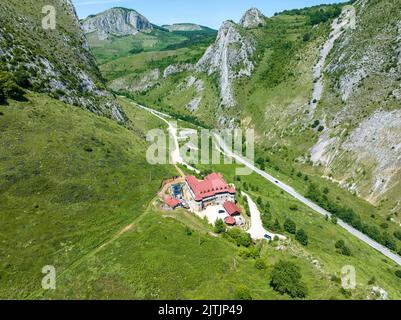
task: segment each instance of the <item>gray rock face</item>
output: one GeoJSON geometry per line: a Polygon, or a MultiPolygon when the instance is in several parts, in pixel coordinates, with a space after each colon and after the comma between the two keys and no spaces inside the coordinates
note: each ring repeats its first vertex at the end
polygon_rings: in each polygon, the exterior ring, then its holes
{"type": "Polygon", "coordinates": [[[186,71],[190,71],[194,69],[194,66],[191,64],[186,63],[182,64],[176,64],[170,65],[165,69],[163,73],[163,77],[166,78],[174,74],[180,73],[186,71]]]}
{"type": "Polygon", "coordinates": [[[380,197],[383,194],[396,184],[398,184],[397,175],[401,169],[401,110],[396,110],[391,112],[381,111],[377,111],[369,118],[362,122],[358,128],[354,130],[342,146],[346,151],[354,152],[358,163],[369,163],[373,160],[374,166],[373,174],[374,178],[368,198],[371,202],[376,202],[380,197]]]}
{"type": "Polygon", "coordinates": [[[123,8],[113,8],[95,16],[91,16],[82,21],[82,28],[85,33],[90,33],[97,32],[99,39],[104,40],[110,35],[119,36],[135,35],[139,32],[150,32],[153,28],[152,24],[143,16],[134,10],[131,10],[123,8]]]}
{"type": "MultiPolygon", "coordinates": [[[[374,204],[378,204],[382,199],[396,197],[394,190],[400,190],[401,162],[401,111],[399,107],[401,98],[401,15],[395,2],[387,2],[388,6],[380,2],[358,0],[351,6],[346,6],[337,21],[337,25],[342,25],[338,35],[331,33],[337,38],[327,58],[327,67],[323,69],[326,73],[323,95],[326,101],[320,104],[319,117],[324,120],[324,131],[320,133],[319,141],[310,150],[310,158],[314,164],[323,166],[325,175],[374,204]],[[388,19],[386,10],[393,13],[388,19]]],[[[328,39],[328,43],[335,37],[328,39]]],[[[318,83],[322,81],[320,76],[318,83]]]]}
{"type": "Polygon", "coordinates": [[[395,110],[390,112],[386,111],[377,111],[370,117],[365,120],[355,129],[351,133],[347,139],[343,141],[338,137],[331,137],[327,132],[321,136],[319,142],[311,149],[311,160],[316,164],[321,164],[327,167],[336,166],[336,162],[341,160],[344,156],[351,156],[354,160],[348,168],[349,173],[344,175],[343,180],[339,182],[343,186],[358,192],[371,202],[375,203],[389,190],[395,187],[399,184],[398,177],[401,171],[401,110],[395,110]],[[359,180],[356,176],[354,185],[347,185],[346,180],[351,177],[355,176],[355,172],[363,166],[370,168],[372,173],[372,179],[367,185],[365,179],[359,180]]]}
{"type": "Polygon", "coordinates": [[[139,76],[135,75],[129,75],[129,76],[117,79],[111,82],[109,86],[112,90],[118,91],[139,92],[143,92],[155,86],[160,78],[160,69],[153,69],[139,76]]]}
{"type": "Polygon", "coordinates": [[[254,41],[250,37],[246,37],[241,34],[239,30],[240,27],[231,21],[225,21],[219,31],[216,42],[208,48],[204,55],[197,64],[197,70],[201,72],[207,72],[210,76],[214,73],[218,73],[221,100],[223,106],[232,107],[236,104],[232,85],[235,79],[246,76],[251,76],[254,66],[251,60],[252,56],[256,49],[254,41]]]}
{"type": "Polygon", "coordinates": [[[266,21],[266,19],[264,15],[256,8],[250,8],[244,15],[241,19],[239,23],[242,27],[247,28],[254,28],[259,26],[260,25],[265,25],[266,21]]]}

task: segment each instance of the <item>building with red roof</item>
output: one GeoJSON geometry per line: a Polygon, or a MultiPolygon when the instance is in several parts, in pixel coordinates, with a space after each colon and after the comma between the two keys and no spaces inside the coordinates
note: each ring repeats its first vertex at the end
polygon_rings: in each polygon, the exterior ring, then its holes
{"type": "Polygon", "coordinates": [[[182,202],[174,198],[170,197],[166,199],[165,198],[165,202],[170,208],[175,209],[178,207],[182,206],[182,202]]]}
{"type": "Polygon", "coordinates": [[[235,203],[230,201],[226,201],[223,206],[226,211],[230,216],[234,216],[242,214],[241,213],[241,211],[235,203]]]}
{"type": "Polygon", "coordinates": [[[227,201],[231,202],[235,202],[236,189],[227,184],[222,175],[217,173],[212,173],[204,178],[204,180],[198,180],[195,176],[190,176],[186,177],[186,183],[195,208],[196,210],[200,211],[209,205],[222,205],[227,201]]]}
{"type": "Polygon", "coordinates": [[[225,220],[224,220],[227,225],[232,226],[236,225],[236,219],[234,217],[230,216],[228,217],[226,217],[225,220]]]}

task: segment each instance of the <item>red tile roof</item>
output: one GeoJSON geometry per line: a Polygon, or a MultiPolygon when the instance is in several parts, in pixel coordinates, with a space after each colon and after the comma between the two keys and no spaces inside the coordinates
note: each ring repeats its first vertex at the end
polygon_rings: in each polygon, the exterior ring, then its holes
{"type": "Polygon", "coordinates": [[[230,217],[225,218],[225,222],[227,225],[234,226],[236,223],[235,217],[234,219],[231,215],[230,217]]]}
{"type": "Polygon", "coordinates": [[[199,181],[193,176],[186,177],[186,181],[193,192],[195,196],[195,201],[201,201],[206,198],[214,196],[218,194],[225,193],[235,194],[236,190],[228,185],[223,178],[221,174],[216,173],[212,173],[204,178],[204,180],[199,181]]]}
{"type": "Polygon", "coordinates": [[[182,202],[178,200],[171,197],[170,197],[166,199],[165,202],[168,206],[172,208],[176,208],[177,206],[181,205],[182,202]]]}
{"type": "Polygon", "coordinates": [[[227,202],[224,203],[224,208],[229,215],[231,216],[241,214],[241,210],[232,202],[227,201],[227,202]]]}

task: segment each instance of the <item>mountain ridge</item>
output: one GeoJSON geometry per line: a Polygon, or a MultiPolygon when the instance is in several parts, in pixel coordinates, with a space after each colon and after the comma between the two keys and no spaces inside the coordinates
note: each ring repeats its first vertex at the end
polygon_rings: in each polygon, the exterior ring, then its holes
{"type": "Polygon", "coordinates": [[[82,28],[85,33],[97,33],[99,40],[106,40],[110,35],[119,36],[135,35],[139,32],[148,32],[152,31],[154,27],[149,21],[149,20],[135,10],[121,7],[115,7],[95,15],[93,15],[81,21],[82,28]]]}

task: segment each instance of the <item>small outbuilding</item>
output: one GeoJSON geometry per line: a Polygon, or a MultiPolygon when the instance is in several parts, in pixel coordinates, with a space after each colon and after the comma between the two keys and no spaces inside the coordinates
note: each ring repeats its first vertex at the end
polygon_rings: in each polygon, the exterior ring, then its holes
{"type": "Polygon", "coordinates": [[[236,224],[236,219],[234,217],[230,216],[226,218],[224,219],[226,220],[224,220],[227,225],[231,226],[235,226],[236,224]]]}
{"type": "Polygon", "coordinates": [[[241,211],[235,203],[228,201],[224,203],[224,208],[229,215],[232,216],[240,215],[241,213],[241,211]]]}
{"type": "Polygon", "coordinates": [[[170,197],[165,200],[166,205],[173,209],[175,209],[182,206],[182,202],[174,198],[170,197]]]}

